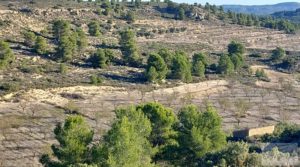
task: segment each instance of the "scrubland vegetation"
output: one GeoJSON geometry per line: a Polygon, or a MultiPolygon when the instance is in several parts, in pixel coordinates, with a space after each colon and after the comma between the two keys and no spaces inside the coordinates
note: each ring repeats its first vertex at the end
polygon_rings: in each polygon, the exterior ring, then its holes
{"type": "Polygon", "coordinates": [[[299,58],[300,50],[291,50],[277,42],[297,44],[299,25],[289,21],[268,17],[235,13],[210,4],[179,4],[168,0],[144,2],[137,0],[129,2],[125,1],[58,1],[53,0],[48,2],[29,1],[27,9],[10,2],[5,6],[10,13],[0,18],[0,110],[0,141],[3,140],[0,150],[4,152],[0,157],[0,166],[33,166],[37,164],[49,167],[133,167],[156,166],[238,166],[269,166],[266,161],[280,157],[293,158],[297,152],[283,152],[276,148],[266,151],[256,144],[261,142],[270,143],[300,143],[299,106],[299,58]],[[240,140],[234,137],[231,132],[243,128],[270,125],[276,125],[274,133],[240,140]],[[277,47],[262,46],[249,47],[249,43],[259,42],[263,38],[277,47]],[[239,37],[240,33],[249,31],[248,43],[239,37]],[[218,32],[224,27],[234,27],[233,32],[218,32]],[[207,34],[207,39],[196,41],[191,38],[207,34]],[[23,25],[13,20],[29,20],[23,25]],[[215,37],[208,34],[215,30],[215,37]],[[15,33],[9,30],[15,26],[15,33]],[[27,163],[19,164],[25,158],[27,163]],[[38,140],[38,148],[33,148],[38,140]],[[217,45],[213,39],[220,41],[217,45]],[[274,33],[280,36],[270,36],[274,33]],[[264,37],[257,39],[256,35],[264,37]]]}

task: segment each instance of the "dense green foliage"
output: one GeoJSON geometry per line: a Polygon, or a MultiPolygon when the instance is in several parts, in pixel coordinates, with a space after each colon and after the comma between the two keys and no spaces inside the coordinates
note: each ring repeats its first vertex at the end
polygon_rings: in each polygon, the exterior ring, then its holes
{"type": "Polygon", "coordinates": [[[181,157],[186,164],[190,164],[199,158],[202,158],[205,154],[219,150],[226,144],[226,138],[225,134],[221,131],[221,119],[218,115],[213,107],[209,105],[207,105],[204,111],[200,112],[196,106],[190,105],[192,106],[187,106],[181,109],[179,116],[180,123],[182,124],[179,131],[180,131],[179,144],[180,142],[180,153],[181,157]]]}
{"type": "Polygon", "coordinates": [[[158,103],[149,103],[115,110],[116,118],[110,130],[103,136],[103,140],[98,143],[94,143],[92,149],[90,148],[93,136],[92,131],[81,116],[69,116],[65,121],[64,125],[57,125],[55,132],[59,145],[52,145],[53,153],[57,160],[53,159],[48,155],[43,155],[41,161],[44,165],[49,167],[76,166],[85,166],[89,165],[93,166],[122,167],[130,167],[135,166],[140,167],[155,166],[154,162],[167,162],[177,164],[192,164],[203,157],[208,153],[212,153],[222,148],[226,143],[225,136],[221,129],[221,119],[217,114],[214,108],[209,105],[201,112],[194,106],[188,106],[183,108],[180,112],[178,119],[173,110],[165,107],[158,103]]]}
{"type": "Polygon", "coordinates": [[[192,81],[191,69],[191,65],[186,54],[183,52],[181,52],[177,51],[174,56],[171,69],[171,77],[175,79],[179,79],[183,81],[184,82],[188,82],[192,81]]]}
{"type": "Polygon", "coordinates": [[[54,22],[52,28],[52,29],[54,36],[57,40],[62,40],[60,39],[64,36],[70,35],[69,34],[71,31],[71,27],[69,22],[65,20],[57,20],[55,21],[54,22]]]}
{"type": "Polygon", "coordinates": [[[174,55],[170,50],[163,48],[164,49],[160,49],[158,53],[164,60],[168,68],[170,69],[172,65],[173,61],[174,55]]]}
{"type": "Polygon", "coordinates": [[[265,142],[275,142],[292,143],[296,143],[300,144],[300,126],[298,125],[286,123],[280,123],[276,125],[275,130],[273,134],[269,134],[262,136],[262,140],[265,142]]]}
{"type": "Polygon", "coordinates": [[[132,30],[128,29],[129,30],[122,31],[120,34],[120,44],[122,48],[124,59],[126,63],[130,65],[136,66],[138,65],[140,61],[140,57],[137,45],[136,43],[135,34],[132,30]]]}
{"type": "Polygon", "coordinates": [[[295,11],[286,11],[276,12],[272,14],[272,16],[280,19],[285,19],[289,20],[293,22],[300,23],[300,9],[296,9],[295,11]]]}
{"type": "Polygon", "coordinates": [[[90,60],[94,68],[95,67],[104,68],[110,63],[110,59],[105,52],[105,50],[103,49],[97,49],[97,50],[93,55],[90,60]]]}
{"type": "Polygon", "coordinates": [[[36,52],[39,54],[46,54],[47,52],[48,47],[47,42],[45,38],[41,36],[38,36],[36,39],[35,43],[35,47],[34,47],[36,52]]]}
{"type": "Polygon", "coordinates": [[[36,35],[31,31],[26,31],[24,32],[23,33],[24,38],[24,42],[27,46],[31,47],[35,45],[34,44],[36,40],[36,35]]]}
{"type": "Polygon", "coordinates": [[[295,33],[296,30],[300,28],[299,27],[298,25],[293,23],[286,20],[282,20],[274,19],[271,17],[266,17],[253,15],[249,15],[240,13],[234,13],[229,11],[227,14],[229,19],[231,19],[232,23],[241,25],[250,26],[256,26],[274,29],[282,30],[288,33],[295,33]]]}
{"type": "Polygon", "coordinates": [[[276,49],[272,51],[272,53],[271,57],[272,61],[277,62],[281,60],[285,57],[286,54],[284,49],[279,47],[276,48],[276,49]]]}
{"type": "Polygon", "coordinates": [[[218,68],[219,73],[227,75],[229,75],[233,74],[234,70],[234,65],[231,60],[229,56],[225,54],[224,54],[220,57],[218,68]]]}
{"type": "Polygon", "coordinates": [[[83,52],[86,48],[88,46],[88,42],[85,32],[80,28],[79,27],[76,31],[78,36],[77,37],[77,42],[78,50],[79,52],[83,52]]]}
{"type": "Polygon", "coordinates": [[[93,132],[88,125],[81,116],[69,116],[65,121],[64,125],[62,127],[59,123],[54,131],[55,137],[59,143],[59,145],[52,145],[52,150],[55,156],[59,161],[51,160],[48,155],[44,155],[40,161],[47,166],[66,166],[79,164],[84,163],[88,160],[88,154],[89,150],[88,145],[92,142],[93,136],[93,132]]]}
{"type": "Polygon", "coordinates": [[[236,41],[232,41],[228,46],[228,53],[231,55],[236,54],[243,55],[245,53],[245,49],[244,45],[236,41]]]}
{"type": "Polygon", "coordinates": [[[8,67],[8,65],[12,63],[14,61],[15,57],[12,50],[10,48],[9,44],[3,41],[0,41],[0,70],[8,67]]]}
{"type": "Polygon", "coordinates": [[[208,65],[208,61],[206,55],[203,53],[197,53],[199,54],[195,54],[193,55],[192,66],[192,70],[194,75],[200,77],[200,78],[204,78],[205,76],[205,69],[208,65]]]}
{"type": "Polygon", "coordinates": [[[94,161],[100,166],[102,165],[112,167],[130,167],[134,166],[139,167],[147,167],[154,166],[151,162],[151,158],[155,151],[155,150],[147,139],[150,135],[152,130],[150,121],[148,120],[142,112],[137,112],[134,106],[128,108],[116,110],[116,120],[112,127],[104,137],[104,143],[97,146],[94,152],[94,161]]]}
{"type": "Polygon", "coordinates": [[[167,156],[169,149],[173,147],[178,145],[178,143],[176,139],[177,137],[178,132],[175,131],[174,128],[178,121],[176,116],[172,110],[158,103],[148,103],[146,104],[137,106],[137,111],[142,111],[145,115],[151,122],[152,131],[150,137],[149,135],[149,140],[152,144],[153,147],[158,147],[159,151],[156,155],[155,159],[160,160],[167,156]]]}
{"type": "Polygon", "coordinates": [[[88,26],[89,30],[88,31],[91,36],[97,36],[101,35],[99,23],[95,21],[93,21],[89,23],[88,26]]]}
{"type": "Polygon", "coordinates": [[[147,62],[146,75],[148,81],[153,83],[160,82],[165,79],[168,71],[167,66],[164,61],[161,57],[160,55],[152,53],[149,57],[147,62]]]}
{"type": "MultiPolygon", "coordinates": [[[[270,153],[257,154],[254,147],[250,148],[248,144],[244,142],[231,142],[227,143],[225,134],[222,130],[221,123],[221,118],[216,111],[210,104],[206,104],[201,110],[197,107],[193,105],[189,105],[182,108],[179,112],[177,116],[172,109],[164,107],[163,105],[154,102],[119,109],[115,110],[116,117],[110,130],[103,135],[103,139],[98,142],[92,142],[93,132],[84,120],[82,116],[68,116],[63,126],[58,124],[54,132],[59,144],[54,144],[52,147],[54,158],[49,155],[43,155],[40,160],[44,166],[51,167],[132,167],[146,167],[171,165],[176,166],[205,167],[222,166],[234,166],[238,167],[251,166],[262,166],[262,158],[270,153]]],[[[263,136],[261,139],[266,142],[299,142],[300,134],[300,129],[298,125],[294,125],[283,123],[277,125],[274,134],[263,136]]]]}
{"type": "Polygon", "coordinates": [[[59,41],[59,43],[57,49],[57,54],[60,59],[65,62],[70,61],[71,61],[76,51],[77,45],[77,34],[75,33],[70,34],[72,35],[66,36],[68,35],[63,35],[59,41]]]}

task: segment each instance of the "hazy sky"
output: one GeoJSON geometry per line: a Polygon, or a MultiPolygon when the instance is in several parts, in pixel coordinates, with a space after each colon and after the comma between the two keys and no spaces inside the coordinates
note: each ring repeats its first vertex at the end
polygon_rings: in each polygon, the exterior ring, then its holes
{"type": "Polygon", "coordinates": [[[211,4],[221,5],[224,4],[234,4],[251,5],[257,5],[274,4],[284,2],[300,2],[300,0],[173,0],[177,2],[193,3],[195,2],[203,4],[207,2],[209,2],[211,4]]]}

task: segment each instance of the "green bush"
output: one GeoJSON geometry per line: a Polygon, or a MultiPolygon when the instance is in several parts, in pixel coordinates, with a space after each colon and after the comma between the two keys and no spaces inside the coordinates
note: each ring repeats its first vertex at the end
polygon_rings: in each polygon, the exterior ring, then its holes
{"type": "Polygon", "coordinates": [[[58,141],[59,144],[54,144],[51,146],[54,155],[59,161],[51,159],[49,155],[43,155],[40,161],[43,165],[48,166],[66,166],[79,164],[87,162],[88,157],[89,147],[87,147],[91,144],[93,137],[93,132],[87,123],[82,116],[73,115],[73,116],[68,116],[63,125],[59,124],[56,127],[54,131],[55,137],[58,141]]]}
{"type": "Polygon", "coordinates": [[[173,59],[172,64],[171,71],[171,75],[170,77],[175,79],[179,79],[183,81],[184,82],[191,82],[192,80],[191,70],[191,65],[188,59],[186,54],[183,52],[176,52],[176,53],[173,59]]]}
{"type": "Polygon", "coordinates": [[[36,38],[35,45],[35,51],[39,54],[46,54],[47,52],[48,47],[46,39],[43,37],[39,36],[36,38]]]}
{"type": "Polygon", "coordinates": [[[277,62],[283,59],[286,55],[285,50],[283,48],[277,47],[276,49],[272,51],[271,60],[275,62],[277,62]]]}
{"type": "Polygon", "coordinates": [[[257,69],[255,73],[255,76],[259,79],[264,81],[268,81],[269,83],[270,80],[264,70],[265,69],[257,69]]]}
{"type": "Polygon", "coordinates": [[[76,53],[77,45],[77,34],[76,32],[72,32],[71,35],[67,36],[62,36],[60,40],[58,45],[56,55],[57,53],[58,58],[60,58],[63,62],[67,62],[72,60],[75,53],[76,53]]]}
{"type": "Polygon", "coordinates": [[[62,74],[66,74],[68,71],[68,67],[65,65],[67,64],[61,63],[59,68],[59,72],[62,74]]]}
{"type": "Polygon", "coordinates": [[[150,54],[149,59],[148,57],[146,72],[146,76],[149,82],[155,82],[153,83],[160,82],[165,79],[168,71],[167,66],[164,61],[163,58],[159,57],[161,56],[157,54],[152,53],[154,54],[150,54]]]}
{"type": "Polygon", "coordinates": [[[224,55],[221,56],[219,60],[218,67],[218,69],[219,73],[227,75],[230,75],[234,73],[234,65],[231,60],[229,56],[224,54],[224,55]]]}
{"type": "Polygon", "coordinates": [[[103,83],[103,78],[96,75],[92,75],[90,78],[90,83],[93,85],[99,85],[103,83]]]}
{"type": "Polygon", "coordinates": [[[139,53],[138,48],[136,42],[136,36],[134,32],[132,30],[128,29],[127,30],[120,32],[120,40],[119,42],[121,46],[125,63],[134,66],[138,66],[136,65],[140,64],[141,59],[139,53]]]}
{"type": "Polygon", "coordinates": [[[9,44],[3,41],[0,41],[0,70],[6,68],[15,60],[15,56],[14,56],[13,52],[10,47],[9,44]]]}
{"type": "Polygon", "coordinates": [[[19,90],[20,89],[20,85],[16,83],[12,82],[8,82],[0,84],[0,90],[2,90],[6,92],[15,92],[19,90]]]}
{"type": "Polygon", "coordinates": [[[93,54],[89,60],[92,64],[93,67],[95,67],[103,68],[108,67],[106,66],[110,64],[110,62],[111,58],[108,56],[112,56],[109,54],[111,53],[102,49],[97,49],[97,51],[93,54]]]}
{"type": "Polygon", "coordinates": [[[35,33],[34,33],[30,31],[25,31],[24,33],[23,31],[24,40],[25,44],[30,47],[33,47],[36,40],[36,36],[35,33]]]}
{"type": "Polygon", "coordinates": [[[55,20],[52,27],[52,30],[54,34],[54,37],[59,40],[60,40],[62,36],[67,36],[69,35],[71,31],[71,27],[69,22],[65,20],[55,20]]]}
{"type": "Polygon", "coordinates": [[[95,21],[93,21],[89,23],[88,26],[89,30],[88,31],[91,36],[100,36],[101,35],[99,23],[95,21]]]}
{"type": "Polygon", "coordinates": [[[228,53],[231,55],[235,54],[242,55],[245,53],[245,49],[244,45],[236,41],[232,41],[228,46],[228,53]]]}

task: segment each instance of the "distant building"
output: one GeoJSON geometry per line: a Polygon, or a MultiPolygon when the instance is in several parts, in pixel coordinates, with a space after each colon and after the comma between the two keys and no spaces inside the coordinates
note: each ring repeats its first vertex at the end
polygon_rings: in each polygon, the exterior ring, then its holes
{"type": "Polygon", "coordinates": [[[238,130],[233,132],[233,137],[236,138],[240,138],[244,139],[248,137],[257,136],[259,136],[267,134],[272,134],[274,132],[275,128],[275,126],[265,126],[267,127],[254,128],[250,128],[242,130],[238,130]]]}

